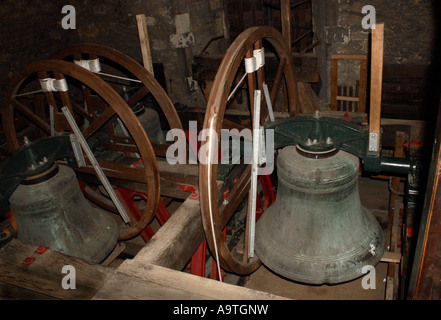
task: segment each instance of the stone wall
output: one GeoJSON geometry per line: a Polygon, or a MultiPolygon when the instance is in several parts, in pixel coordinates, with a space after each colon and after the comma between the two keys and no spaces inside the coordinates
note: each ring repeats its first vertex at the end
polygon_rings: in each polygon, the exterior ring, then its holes
{"type": "MultiPolygon", "coordinates": [[[[321,75],[323,88],[320,94],[321,107],[326,108],[330,101],[330,55],[335,54],[368,54],[370,31],[363,29],[361,22],[366,14],[361,13],[364,5],[371,5],[375,7],[377,24],[383,22],[385,26],[384,59],[384,64],[421,65],[427,65],[431,63],[435,21],[435,13],[432,0],[396,0],[392,1],[376,0],[313,0],[315,36],[321,41],[321,45],[315,49],[319,57],[319,67],[321,75]]],[[[340,62],[339,67],[339,85],[352,86],[358,77],[358,62],[340,62]]]]}
{"type": "MultiPolygon", "coordinates": [[[[168,92],[173,102],[191,105],[201,101],[192,97],[182,76],[182,61],[179,57],[179,51],[170,44],[170,36],[176,33],[175,16],[183,10],[190,14],[190,28],[194,35],[194,43],[186,49],[191,61],[192,54],[200,52],[211,38],[224,33],[222,0],[108,0],[104,2],[87,0],[51,1],[45,0],[2,0],[0,4],[0,94],[9,75],[29,63],[47,58],[54,52],[68,45],[87,42],[103,44],[124,52],[142,64],[141,52],[136,21],[136,14],[145,14],[148,28],[153,63],[163,63],[168,92]],[[76,30],[66,30],[62,28],[61,21],[66,14],[61,13],[62,7],[67,4],[74,6],[76,11],[76,30]]],[[[207,49],[212,52],[225,49],[220,40],[207,49]]]]}

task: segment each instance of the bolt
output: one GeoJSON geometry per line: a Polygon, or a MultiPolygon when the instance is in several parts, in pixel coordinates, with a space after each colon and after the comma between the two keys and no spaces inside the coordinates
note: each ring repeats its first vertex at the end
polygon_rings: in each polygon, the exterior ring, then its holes
{"type": "Polygon", "coordinates": [[[320,113],[317,109],[314,114],[315,119],[316,118],[320,118],[320,113]]]}
{"type": "Polygon", "coordinates": [[[326,142],[326,144],[330,144],[329,145],[333,144],[333,142],[331,138],[332,137],[327,137],[326,142]]]}
{"type": "Polygon", "coordinates": [[[314,139],[312,143],[313,144],[315,145],[318,144],[318,140],[316,139],[314,139]]]}
{"type": "Polygon", "coordinates": [[[24,140],[24,144],[26,145],[30,144],[30,140],[26,135],[23,140],[24,140]]]}
{"type": "Polygon", "coordinates": [[[309,137],[306,142],[307,147],[308,146],[312,145],[311,139],[309,137]]]}

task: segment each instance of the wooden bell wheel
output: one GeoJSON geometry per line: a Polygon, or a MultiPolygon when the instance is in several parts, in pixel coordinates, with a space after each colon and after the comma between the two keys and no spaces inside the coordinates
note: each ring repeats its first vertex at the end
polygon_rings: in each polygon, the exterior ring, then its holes
{"type": "MultiPolygon", "coordinates": [[[[218,171],[217,161],[210,156],[219,149],[220,142],[214,139],[212,132],[216,132],[218,137],[221,137],[220,132],[223,128],[236,128],[240,130],[245,127],[226,118],[228,109],[233,107],[234,94],[240,90],[248,91],[249,107],[254,105],[254,89],[262,89],[264,82],[268,84],[272,106],[276,105],[278,97],[283,100],[283,109],[294,115],[298,112],[298,102],[296,81],[292,59],[290,52],[281,35],[277,30],[271,27],[264,26],[247,29],[236,38],[227,51],[218,69],[208,101],[203,127],[205,129],[211,130],[201,148],[207,151],[207,161],[199,165],[199,185],[202,220],[206,238],[211,252],[225,270],[243,275],[251,273],[257,269],[261,263],[257,256],[248,258],[246,245],[242,250],[230,250],[225,241],[222,231],[229,220],[235,212],[237,207],[248,194],[250,189],[251,165],[247,165],[228,197],[226,203],[219,205],[218,183],[217,179],[218,171]],[[261,67],[254,72],[244,73],[244,59],[253,57],[255,51],[264,47],[265,59],[272,58],[277,62],[274,70],[261,67]],[[273,81],[266,82],[265,77],[270,71],[275,71],[273,81]],[[246,77],[247,81],[239,81],[246,77]],[[243,251],[241,256],[237,251],[243,251]]],[[[263,124],[268,114],[268,109],[265,103],[264,95],[262,90],[261,116],[261,124],[263,124]]],[[[250,121],[246,123],[248,128],[252,123],[252,108],[250,108],[250,121]]]]}
{"type": "MultiPolygon", "coordinates": [[[[113,124],[117,116],[121,119],[135,145],[127,145],[127,150],[138,153],[144,163],[143,167],[133,167],[129,164],[113,161],[96,156],[97,160],[106,176],[121,179],[131,179],[146,184],[149,195],[143,215],[139,221],[131,221],[128,226],[123,226],[120,230],[119,240],[127,239],[137,235],[142,231],[155,215],[159,200],[159,171],[154,152],[146,133],[135,115],[120,95],[98,76],[87,70],[71,63],[59,60],[47,60],[27,65],[13,76],[7,83],[1,111],[3,126],[9,149],[13,151],[20,147],[23,134],[27,135],[31,140],[61,132],[70,132],[71,128],[64,115],[60,110],[63,106],[67,106],[90,147],[92,143],[98,148],[98,152],[116,154],[125,150],[123,143],[115,143],[109,140],[108,132],[113,130],[113,124]],[[92,113],[87,110],[82,92],[85,88],[101,99],[103,103],[92,113]],[[46,87],[45,83],[52,84],[46,87]]],[[[86,167],[74,168],[78,171],[95,174],[93,167],[88,163],[86,167]]]]}
{"type": "MultiPolygon", "coordinates": [[[[157,112],[164,130],[169,129],[183,129],[181,121],[172,102],[163,88],[151,73],[131,57],[113,48],[98,44],[85,43],[66,47],[53,54],[50,58],[63,60],[75,63],[90,70],[103,79],[107,83],[117,92],[126,99],[128,105],[137,115],[139,109],[139,105],[146,101],[152,105],[157,112]]],[[[91,201],[107,210],[115,212],[115,208],[108,198],[101,193],[90,188],[89,184],[85,184],[84,191],[85,196],[91,201]]],[[[156,156],[161,157],[166,157],[166,153],[169,143],[160,139],[147,130],[147,134],[156,156]]],[[[94,95],[85,87],[82,91],[85,100],[91,108],[100,105],[101,101],[96,101],[98,97],[94,95]]],[[[112,140],[127,140],[127,137],[123,137],[115,135],[112,140]]],[[[149,125],[144,123],[139,116],[142,126],[149,125]]],[[[129,144],[133,145],[133,141],[129,138],[129,144]]]]}
{"type": "MultiPolygon", "coordinates": [[[[123,94],[122,90],[130,90],[134,92],[128,99],[127,104],[131,107],[150,94],[158,105],[162,112],[165,120],[171,129],[183,129],[182,124],[173,104],[167,94],[153,75],[131,57],[113,48],[98,44],[79,44],[64,48],[52,55],[49,59],[59,59],[69,61],[88,67],[91,71],[96,73],[119,93],[123,94]],[[96,65],[100,66],[101,71],[96,70],[96,65]]],[[[152,143],[157,154],[162,155],[164,148],[152,143]]],[[[86,91],[82,93],[87,97],[90,94],[86,91]]]]}

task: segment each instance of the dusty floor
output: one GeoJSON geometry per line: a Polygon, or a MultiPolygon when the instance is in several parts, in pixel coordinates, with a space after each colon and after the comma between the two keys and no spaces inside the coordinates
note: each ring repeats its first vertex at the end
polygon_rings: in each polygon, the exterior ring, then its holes
{"type": "MultiPolygon", "coordinates": [[[[254,273],[250,277],[245,285],[246,287],[271,293],[293,299],[308,300],[384,300],[385,296],[385,284],[384,280],[386,277],[388,264],[381,262],[376,267],[375,279],[376,279],[375,289],[364,289],[362,285],[363,277],[342,284],[314,286],[297,283],[283,278],[275,274],[264,266],[262,266],[254,273]]],[[[387,214],[389,194],[388,187],[388,181],[361,177],[359,181],[360,197],[362,205],[368,208],[376,216],[383,228],[387,226],[387,214]]]]}

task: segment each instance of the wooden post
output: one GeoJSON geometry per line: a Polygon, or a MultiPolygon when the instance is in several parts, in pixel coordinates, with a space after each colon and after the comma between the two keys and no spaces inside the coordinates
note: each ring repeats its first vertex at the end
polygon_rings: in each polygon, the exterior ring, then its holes
{"type": "Polygon", "coordinates": [[[139,36],[142,55],[143,63],[144,67],[153,75],[154,75],[153,66],[152,62],[151,55],[149,40],[148,36],[147,27],[144,14],[139,14],[141,15],[136,15],[137,24],[139,36]]]}
{"type": "Polygon", "coordinates": [[[338,79],[338,59],[333,59],[331,56],[331,110],[333,111],[337,111],[337,99],[338,79]]]}
{"type": "Polygon", "coordinates": [[[374,29],[372,31],[372,45],[371,68],[371,86],[369,120],[369,129],[370,137],[377,135],[376,144],[376,148],[372,144],[371,137],[369,145],[370,151],[379,151],[380,141],[379,137],[380,135],[381,108],[382,88],[383,66],[384,36],[384,23],[376,24],[374,29]]]}
{"type": "Polygon", "coordinates": [[[367,59],[361,59],[360,62],[360,75],[359,94],[359,99],[358,112],[365,112],[366,100],[367,79],[367,59]]]}
{"type": "Polygon", "coordinates": [[[282,33],[283,37],[285,40],[287,44],[290,49],[292,48],[291,37],[291,11],[290,0],[281,0],[281,15],[282,33]]]}

